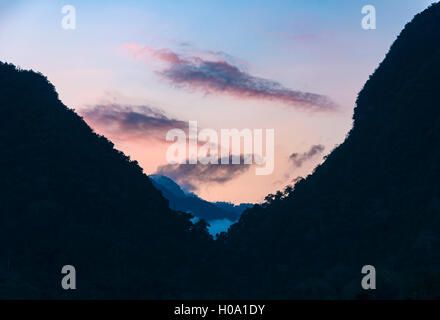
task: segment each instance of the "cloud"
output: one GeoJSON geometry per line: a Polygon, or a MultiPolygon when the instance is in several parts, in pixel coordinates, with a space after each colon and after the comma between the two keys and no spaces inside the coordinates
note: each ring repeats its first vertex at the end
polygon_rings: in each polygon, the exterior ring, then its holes
{"type": "Polygon", "coordinates": [[[122,140],[127,139],[153,139],[165,141],[166,133],[170,130],[176,128],[184,129],[188,126],[186,122],[170,118],[164,114],[162,110],[145,106],[139,106],[112,104],[106,105],[98,105],[87,108],[79,112],[89,124],[94,128],[103,131],[107,134],[122,140]]]}
{"type": "Polygon", "coordinates": [[[253,76],[243,69],[235,65],[232,58],[221,52],[210,52],[213,59],[196,56],[182,56],[168,49],[156,49],[146,46],[141,46],[135,43],[129,43],[123,46],[137,58],[143,59],[144,62],[149,63],[151,59],[168,64],[165,68],[156,73],[177,87],[187,88],[193,90],[199,90],[207,94],[225,94],[242,99],[254,99],[270,101],[277,101],[300,109],[318,111],[330,111],[336,109],[338,106],[327,97],[323,95],[295,90],[287,88],[275,81],[253,76]]]}
{"type": "Polygon", "coordinates": [[[301,154],[297,153],[292,153],[289,157],[290,162],[296,167],[301,167],[304,162],[309,160],[313,158],[315,156],[322,153],[324,151],[325,147],[322,145],[312,145],[309,151],[306,152],[301,154]]]}
{"type": "Polygon", "coordinates": [[[200,184],[208,184],[212,183],[223,184],[235,178],[249,170],[252,165],[248,164],[244,164],[244,156],[240,156],[240,164],[232,164],[231,156],[230,159],[229,164],[220,164],[222,159],[218,159],[218,164],[169,164],[160,166],[157,170],[156,174],[164,175],[174,180],[181,186],[189,191],[196,191],[199,187],[200,184]]]}
{"type": "Polygon", "coordinates": [[[149,57],[160,61],[174,64],[177,63],[184,63],[184,60],[181,60],[179,56],[175,53],[170,50],[166,49],[154,49],[150,47],[146,46],[141,46],[135,43],[128,43],[124,44],[124,48],[131,53],[132,53],[135,58],[140,58],[147,62],[149,57]]]}

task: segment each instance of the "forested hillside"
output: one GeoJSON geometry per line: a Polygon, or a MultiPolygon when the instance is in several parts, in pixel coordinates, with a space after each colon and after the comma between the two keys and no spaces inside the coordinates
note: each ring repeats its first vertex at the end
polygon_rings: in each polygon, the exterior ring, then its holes
{"type": "Polygon", "coordinates": [[[240,220],[221,240],[229,249],[225,255],[232,256],[230,270],[238,275],[235,285],[229,293],[238,297],[309,298],[352,298],[368,296],[372,298],[440,298],[440,104],[438,96],[440,91],[440,4],[436,4],[417,16],[408,24],[395,42],[384,60],[365,85],[358,97],[354,117],[354,126],[344,142],[331,153],[323,164],[316,168],[313,174],[295,184],[293,192],[289,189],[271,198],[263,205],[245,212],[240,220]],[[376,266],[378,280],[377,291],[361,291],[361,268],[365,265],[376,266]]]}
{"type": "Polygon", "coordinates": [[[113,144],[103,137],[95,134],[80,117],[61,103],[53,86],[41,74],[17,69],[12,65],[0,63],[0,70],[0,247],[0,288],[0,298],[21,297],[48,298],[167,298],[202,297],[205,291],[198,285],[206,282],[207,273],[210,269],[206,249],[212,241],[202,222],[193,226],[188,215],[170,211],[168,203],[154,187],[137,163],[113,148],[113,144]],[[66,292],[61,288],[61,270],[64,265],[72,265],[76,268],[78,280],[77,290],[66,292]],[[6,290],[15,284],[22,284],[23,290],[6,290]]]}

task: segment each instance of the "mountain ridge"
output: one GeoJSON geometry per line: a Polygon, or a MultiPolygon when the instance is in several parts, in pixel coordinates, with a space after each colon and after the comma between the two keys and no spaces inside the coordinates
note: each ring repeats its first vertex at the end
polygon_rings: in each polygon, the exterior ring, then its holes
{"type": "Polygon", "coordinates": [[[440,221],[439,163],[440,159],[440,111],[438,99],[440,66],[440,4],[436,3],[416,16],[405,27],[382,62],[369,79],[359,94],[353,117],[354,124],[345,141],[330,153],[324,163],[318,166],[312,174],[296,183],[293,190],[288,189],[269,199],[262,205],[246,211],[238,222],[220,239],[228,249],[224,255],[233,257],[230,267],[241,265],[247,274],[240,273],[230,294],[242,298],[328,298],[332,299],[364,297],[374,299],[440,297],[440,221]],[[377,290],[365,291],[360,287],[361,269],[363,265],[372,265],[376,267],[379,284],[377,290]]]}
{"type": "MultiPolygon", "coordinates": [[[[210,288],[201,289],[207,281],[211,265],[206,249],[213,242],[202,222],[194,224],[190,222],[190,216],[170,210],[168,204],[136,162],[114,148],[112,143],[102,136],[95,134],[79,116],[60,101],[54,87],[42,74],[19,69],[10,64],[0,63],[0,146],[2,153],[0,160],[0,269],[13,276],[18,274],[24,287],[29,289],[29,295],[23,291],[23,296],[43,299],[72,298],[90,299],[107,298],[148,298],[152,299],[202,297],[210,288]],[[73,292],[65,292],[61,286],[61,267],[72,264],[80,275],[78,289],[73,292]]],[[[1,298],[17,297],[16,293],[0,291],[1,298]]]]}
{"type": "Polygon", "coordinates": [[[184,190],[174,181],[170,178],[162,175],[149,175],[149,176],[156,188],[160,190],[165,198],[170,202],[170,208],[180,211],[190,213],[196,217],[208,221],[226,219],[234,222],[238,220],[242,212],[247,208],[253,206],[253,204],[245,204],[235,205],[224,202],[210,202],[203,199],[192,193],[190,193],[184,190]]]}

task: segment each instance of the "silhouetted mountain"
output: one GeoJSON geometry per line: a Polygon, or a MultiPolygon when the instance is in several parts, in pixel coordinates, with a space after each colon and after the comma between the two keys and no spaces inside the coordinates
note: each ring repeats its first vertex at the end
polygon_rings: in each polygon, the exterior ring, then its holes
{"type": "Polygon", "coordinates": [[[166,176],[154,174],[149,176],[154,186],[161,191],[165,198],[170,199],[167,197],[173,198],[177,198],[179,199],[184,198],[190,193],[188,192],[183,190],[176,182],[166,176]],[[166,197],[164,194],[165,192],[167,195],[166,197]]]}
{"type": "Polygon", "coordinates": [[[192,224],[189,215],[170,211],[168,203],[154,187],[137,163],[113,148],[113,144],[103,137],[95,134],[80,117],[61,103],[53,86],[40,74],[16,69],[13,65],[0,63],[0,226],[0,298],[176,298],[203,297],[212,267],[207,255],[212,243],[204,222],[192,224]],[[77,272],[77,291],[64,291],[61,287],[61,270],[64,265],[73,265],[77,272]]]}
{"type": "Polygon", "coordinates": [[[204,200],[192,193],[184,192],[178,184],[168,177],[161,175],[149,175],[152,181],[154,186],[161,191],[164,197],[169,200],[170,207],[171,209],[190,213],[194,216],[200,219],[203,219],[208,222],[214,220],[227,219],[231,221],[236,221],[244,210],[245,206],[224,205],[223,204],[217,205],[217,203],[212,203],[204,200]]]}
{"type": "Polygon", "coordinates": [[[440,105],[439,101],[440,83],[440,4],[436,4],[417,16],[405,28],[392,46],[385,59],[367,82],[358,97],[354,117],[354,125],[347,137],[310,176],[296,183],[294,187],[267,197],[265,203],[245,212],[238,223],[232,226],[228,234],[223,234],[220,240],[229,248],[223,256],[225,274],[235,274],[233,287],[224,284],[226,295],[232,297],[261,298],[440,298],[440,105]],[[365,291],[361,290],[361,268],[365,265],[374,265],[377,273],[377,290],[365,291]]]}
{"type": "Polygon", "coordinates": [[[236,214],[239,216],[247,209],[251,208],[256,204],[246,203],[242,203],[238,205],[228,202],[214,202],[213,204],[222,209],[236,214]]]}

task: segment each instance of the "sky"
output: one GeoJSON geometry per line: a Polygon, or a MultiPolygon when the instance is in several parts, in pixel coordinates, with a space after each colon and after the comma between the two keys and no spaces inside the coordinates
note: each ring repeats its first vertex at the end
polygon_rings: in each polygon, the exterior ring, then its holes
{"type": "Polygon", "coordinates": [[[210,201],[261,202],[267,194],[273,193],[291,183],[296,177],[309,175],[334,147],[342,142],[352,126],[352,116],[357,94],[385,56],[395,38],[414,15],[428,7],[434,1],[416,0],[320,0],[260,1],[256,0],[140,1],[95,1],[91,0],[39,1],[1,0],[0,5],[0,60],[43,73],[54,85],[63,103],[80,114],[95,131],[106,136],[121,150],[139,163],[147,174],[159,173],[167,175],[190,191],[210,201]],[[165,141],[167,132],[175,128],[188,132],[188,121],[197,121],[199,130],[212,129],[219,134],[222,129],[274,130],[274,170],[270,174],[256,175],[255,164],[205,165],[170,165],[166,155],[171,143],[165,141]],[[362,7],[372,4],[376,10],[376,30],[362,29],[362,7]],[[64,29],[62,7],[71,4],[75,9],[76,21],[75,29],[64,29]]]}

